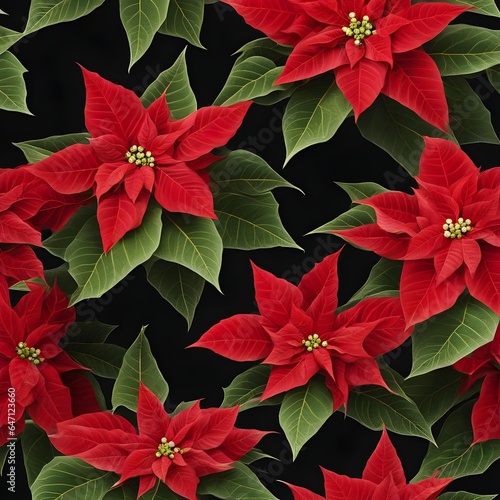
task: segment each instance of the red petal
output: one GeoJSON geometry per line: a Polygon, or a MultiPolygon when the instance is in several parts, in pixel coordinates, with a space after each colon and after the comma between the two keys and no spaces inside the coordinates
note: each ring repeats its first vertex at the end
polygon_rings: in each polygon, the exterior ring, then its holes
{"type": "Polygon", "coordinates": [[[480,442],[491,440],[500,439],[500,374],[499,372],[486,376],[481,386],[479,397],[473,408],[471,418],[474,436],[471,446],[480,442]]]}
{"type": "Polygon", "coordinates": [[[293,305],[300,307],[303,300],[302,294],[297,287],[284,279],[275,277],[274,275],[260,268],[252,263],[253,274],[254,278],[255,296],[259,309],[260,314],[276,326],[281,327],[288,324],[293,305]]]}
{"type": "Polygon", "coordinates": [[[204,333],[198,341],[188,347],[200,347],[209,349],[216,353],[236,361],[253,361],[265,358],[271,352],[272,346],[271,340],[262,326],[262,320],[260,316],[251,314],[238,314],[222,320],[204,333]]]}
{"type": "Polygon", "coordinates": [[[140,382],[138,399],[137,414],[137,422],[140,435],[145,435],[158,442],[159,445],[161,439],[166,436],[170,423],[170,417],[166,412],[163,405],[156,395],[142,382],[140,382]]]}
{"type": "Polygon", "coordinates": [[[411,240],[409,236],[401,234],[392,234],[385,231],[378,226],[376,223],[359,226],[355,228],[343,230],[336,230],[331,232],[361,248],[373,251],[379,255],[394,260],[399,260],[403,258],[407,252],[409,244],[411,240]]]}
{"type": "Polygon", "coordinates": [[[376,484],[381,484],[387,475],[391,474],[396,486],[400,487],[406,484],[406,480],[403,468],[401,462],[384,426],[381,437],[374,451],[366,463],[363,473],[362,478],[376,484]]]}
{"type": "Polygon", "coordinates": [[[36,255],[32,248],[27,245],[19,245],[11,247],[5,247],[0,250],[0,274],[9,278],[9,286],[20,281],[36,277],[44,277],[43,265],[36,255]]]}
{"type": "Polygon", "coordinates": [[[170,462],[169,458],[165,457],[157,458],[155,454],[158,448],[152,444],[151,445],[139,448],[134,450],[128,455],[123,463],[120,480],[113,486],[117,486],[131,478],[145,475],[148,476],[153,472],[152,467],[154,463],[159,463],[165,458],[170,462]]]}
{"type": "Polygon", "coordinates": [[[425,146],[420,160],[419,173],[417,178],[427,183],[450,188],[454,184],[459,181],[466,175],[477,173],[477,168],[472,161],[462,149],[452,141],[440,138],[424,137],[425,146]]]}
{"type": "Polygon", "coordinates": [[[239,128],[252,101],[247,101],[234,104],[230,106],[210,106],[199,109],[193,113],[194,120],[190,128],[184,134],[172,157],[178,160],[185,161],[194,160],[207,153],[216,147],[224,146],[228,140],[232,138],[239,128]]]}
{"type": "Polygon", "coordinates": [[[453,478],[442,478],[430,477],[432,478],[425,479],[414,484],[409,484],[404,487],[401,492],[402,498],[409,499],[423,499],[434,500],[445,487],[455,479],[453,478]]]}
{"type": "Polygon", "coordinates": [[[216,219],[216,217],[213,207],[213,197],[209,188],[199,175],[188,167],[183,163],[176,163],[176,164],[165,168],[159,167],[155,167],[155,176],[154,195],[157,201],[167,210],[171,212],[176,212],[185,213],[197,216],[216,219]]]}
{"type": "Polygon", "coordinates": [[[11,212],[0,213],[0,239],[2,243],[25,244],[30,244],[38,246],[42,246],[41,239],[41,235],[39,231],[35,230],[32,226],[25,222],[18,216],[11,212]]]}
{"type": "Polygon", "coordinates": [[[473,278],[482,258],[481,249],[480,245],[474,240],[466,238],[462,238],[462,242],[463,258],[466,265],[471,278],[473,278]]]}
{"type": "Polygon", "coordinates": [[[65,386],[69,388],[71,395],[71,404],[72,414],[76,416],[87,413],[102,411],[97,399],[94,389],[91,383],[83,374],[76,371],[72,371],[61,374],[61,378],[65,386]]]}
{"type": "Polygon", "coordinates": [[[464,253],[462,243],[460,240],[450,240],[434,258],[434,264],[436,271],[436,285],[440,284],[447,279],[461,267],[464,262],[464,253]]]}
{"type": "Polygon", "coordinates": [[[407,260],[416,260],[433,258],[441,252],[446,253],[450,245],[453,240],[447,239],[444,235],[444,231],[440,220],[440,223],[431,225],[421,230],[418,234],[411,238],[406,255],[403,257],[407,260]]]}
{"type": "Polygon", "coordinates": [[[351,104],[353,108],[355,120],[357,120],[360,114],[372,104],[383,89],[389,67],[387,63],[375,62],[363,57],[353,69],[346,65],[335,68],[335,73],[336,83],[346,98],[351,104]]]}
{"type": "Polygon", "coordinates": [[[167,128],[166,126],[170,116],[170,111],[167,104],[166,99],[166,90],[162,95],[152,102],[150,106],[147,109],[147,113],[149,117],[153,122],[156,126],[158,134],[167,134],[167,128]]]}
{"type": "Polygon", "coordinates": [[[393,64],[393,56],[391,46],[391,42],[390,37],[386,36],[380,36],[378,33],[377,36],[370,36],[365,39],[363,44],[365,47],[365,57],[369,59],[374,61],[385,62],[392,66],[393,64]]]}
{"type": "Polygon", "coordinates": [[[287,45],[296,45],[301,39],[312,31],[319,23],[305,14],[302,8],[287,0],[274,0],[272,3],[267,0],[253,0],[251,3],[246,0],[226,0],[225,2],[234,8],[238,14],[244,18],[245,22],[254,28],[264,33],[273,40],[279,43],[287,45]]]}
{"type": "Polygon", "coordinates": [[[366,199],[356,201],[356,203],[363,204],[370,206],[375,210],[377,217],[377,223],[380,228],[391,233],[401,233],[413,236],[416,234],[417,226],[415,221],[416,217],[419,212],[418,201],[416,197],[403,192],[391,191],[393,192],[382,193],[366,199]]]}
{"type": "MultiPolygon", "coordinates": [[[[237,461],[249,451],[266,435],[273,431],[262,431],[254,429],[241,429],[233,427],[227,436],[227,437],[220,447],[215,451],[221,451],[229,458],[229,462],[237,461]]],[[[211,457],[215,458],[214,453],[211,457]]]]}
{"type": "Polygon", "coordinates": [[[312,356],[305,355],[298,364],[286,366],[273,366],[265,389],[261,397],[262,400],[269,398],[277,394],[287,391],[296,387],[300,387],[308,383],[311,378],[318,372],[320,368],[315,361],[312,356]]]}
{"type": "Polygon", "coordinates": [[[134,164],[122,161],[101,164],[95,176],[96,188],[96,195],[99,199],[108,192],[115,186],[121,183],[126,175],[140,169],[134,164]]]}
{"type": "Polygon", "coordinates": [[[105,254],[129,231],[139,226],[142,220],[147,205],[142,207],[133,203],[124,191],[115,191],[105,195],[101,198],[97,208],[97,217],[105,254]]]}
{"type": "Polygon", "coordinates": [[[207,451],[220,446],[226,439],[233,428],[238,415],[238,407],[233,407],[231,408],[216,408],[208,414],[209,418],[205,421],[203,426],[200,425],[199,431],[200,435],[196,441],[196,448],[207,451]]]}
{"type": "Polygon", "coordinates": [[[473,277],[466,270],[465,279],[470,294],[477,299],[493,310],[496,314],[500,314],[500,253],[497,248],[484,243],[481,247],[482,259],[473,277]]]}
{"type": "Polygon", "coordinates": [[[403,308],[407,325],[410,326],[428,319],[432,316],[448,309],[454,305],[459,296],[465,290],[465,282],[463,274],[460,270],[439,285],[436,285],[436,274],[432,258],[418,261],[406,261],[403,266],[400,289],[401,291],[401,301],[403,308]]]}
{"type": "Polygon", "coordinates": [[[313,319],[315,323],[316,333],[319,334],[330,330],[334,320],[334,313],[338,304],[337,298],[338,286],[337,265],[340,252],[337,252],[326,257],[303,276],[297,288],[302,292],[304,302],[303,307],[313,319]]]}
{"type": "Polygon", "coordinates": [[[85,122],[86,127],[92,137],[98,137],[107,134],[111,134],[121,137],[125,142],[135,140],[138,131],[146,114],[146,111],[139,98],[133,91],[103,79],[98,74],[81,67],[84,78],[86,91],[85,122]]]}
{"type": "Polygon", "coordinates": [[[293,494],[293,500],[325,500],[325,498],[305,488],[281,481],[289,487],[293,494]]]}
{"type": "MultiPolygon", "coordinates": [[[[449,125],[448,106],[440,73],[436,64],[430,56],[422,50],[413,50],[405,53],[394,54],[394,65],[387,73],[385,84],[381,92],[413,111],[424,120],[448,133],[449,125]]],[[[407,29],[406,25],[403,30],[407,29]]]]}
{"type": "Polygon", "coordinates": [[[322,468],[323,476],[324,474],[326,498],[329,500],[350,500],[371,499],[376,489],[376,485],[364,479],[352,478],[345,475],[340,475],[322,468]]]}
{"type": "Polygon", "coordinates": [[[327,29],[306,38],[297,45],[288,58],[283,71],[275,83],[277,85],[298,81],[313,77],[327,72],[342,65],[349,64],[349,59],[343,43],[346,36],[340,28],[335,29],[327,28],[327,29]],[[341,43],[343,46],[336,46],[341,43]]]}
{"type": "Polygon", "coordinates": [[[100,163],[90,144],[75,144],[53,154],[47,158],[27,167],[34,175],[41,178],[51,186],[56,191],[63,194],[70,194],[81,193],[88,190],[92,187],[96,173],[100,163]]]}
{"type": "Polygon", "coordinates": [[[196,491],[199,481],[199,479],[194,469],[188,466],[189,467],[176,467],[174,473],[168,475],[165,482],[170,489],[179,495],[190,500],[197,500],[196,491]]]}
{"type": "Polygon", "coordinates": [[[392,45],[392,49],[394,53],[406,52],[421,46],[433,38],[438,34],[456,17],[470,8],[443,2],[423,2],[412,5],[406,9],[397,12],[398,16],[405,18],[410,22],[399,30],[392,34],[391,39],[392,45]]]}
{"type": "Polygon", "coordinates": [[[386,383],[382,377],[380,371],[379,366],[376,360],[371,358],[368,358],[359,360],[354,363],[346,363],[345,378],[350,388],[353,388],[365,385],[378,385],[387,389],[390,390],[386,383]]]}

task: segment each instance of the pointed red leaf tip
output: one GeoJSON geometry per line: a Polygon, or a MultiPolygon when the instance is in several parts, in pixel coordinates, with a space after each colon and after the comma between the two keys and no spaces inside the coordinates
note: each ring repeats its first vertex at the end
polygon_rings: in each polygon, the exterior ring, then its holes
{"type": "Polygon", "coordinates": [[[53,445],[63,454],[78,457],[97,468],[119,474],[120,478],[114,486],[118,486],[132,478],[139,477],[138,498],[153,488],[159,478],[176,494],[191,500],[196,500],[196,490],[200,477],[231,469],[233,463],[251,450],[268,432],[254,429],[239,429],[234,426],[240,407],[201,409],[199,400],[171,417],[166,412],[162,403],[154,393],[141,381],[138,390],[137,422],[138,430],[127,420],[119,415],[100,411],[79,416],[59,423],[56,432],[49,436],[53,445]]]}
{"type": "Polygon", "coordinates": [[[435,37],[455,18],[470,8],[443,2],[420,2],[414,5],[407,2],[361,0],[357,2],[342,0],[337,2],[284,0],[224,0],[238,12],[250,26],[264,33],[275,42],[294,47],[275,86],[307,79],[333,70],[337,84],[353,108],[355,119],[372,104],[379,94],[385,94],[413,111],[424,120],[446,132],[449,127],[448,109],[441,76],[433,60],[421,47],[435,37]]]}
{"type": "MultiPolygon", "coordinates": [[[[7,280],[0,274],[0,345],[3,354],[0,359],[1,382],[5,399],[2,406],[7,412],[7,399],[12,397],[7,388],[15,389],[16,421],[16,433],[21,431],[24,424],[25,412],[40,427],[48,433],[54,432],[59,421],[63,421],[81,412],[97,410],[98,405],[92,385],[81,382],[81,372],[86,369],[71,359],[59,346],[59,342],[75,319],[75,309],[68,307],[68,298],[56,284],[48,290],[45,286],[34,283],[29,284],[30,291],[23,295],[14,307],[11,307],[7,280]],[[73,403],[77,396],[85,405],[73,403]]],[[[0,427],[0,434],[3,445],[11,435],[6,417],[0,427]]]]}
{"type": "Polygon", "coordinates": [[[452,482],[454,478],[437,478],[435,474],[430,478],[415,483],[407,484],[401,462],[384,426],[379,442],[367,462],[361,478],[353,478],[333,472],[321,467],[324,480],[325,497],[319,495],[305,488],[281,481],[290,488],[294,496],[294,500],[359,500],[374,499],[381,500],[403,498],[409,500],[434,500],[445,487],[452,482]]]}
{"type": "Polygon", "coordinates": [[[406,328],[400,301],[396,298],[372,298],[361,301],[346,311],[336,314],[338,282],[337,268],[340,250],[326,257],[303,276],[298,286],[274,275],[251,262],[253,272],[256,301],[260,314],[238,314],[222,320],[207,331],[191,347],[203,347],[235,361],[258,361],[272,368],[261,400],[294,388],[304,386],[317,372],[325,376],[327,386],[333,394],[334,410],[346,404],[350,391],[357,386],[371,384],[387,387],[374,358],[396,348],[409,337],[413,328],[406,328]]]}
{"type": "Polygon", "coordinates": [[[420,161],[419,173],[416,179],[418,186],[412,195],[397,192],[383,193],[357,202],[371,206],[376,211],[377,223],[332,232],[357,246],[370,250],[386,258],[404,261],[400,284],[401,301],[407,326],[412,326],[452,307],[465,288],[476,298],[500,315],[500,239],[498,232],[500,221],[500,207],[498,194],[500,190],[500,167],[494,167],[482,172],[458,145],[451,141],[439,138],[424,137],[424,147],[420,161]]]}

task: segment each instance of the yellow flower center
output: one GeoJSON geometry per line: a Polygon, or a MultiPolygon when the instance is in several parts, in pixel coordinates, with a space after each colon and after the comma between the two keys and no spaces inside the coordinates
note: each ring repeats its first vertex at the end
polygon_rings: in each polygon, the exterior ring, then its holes
{"type": "Polygon", "coordinates": [[[44,361],[44,358],[40,358],[41,350],[33,347],[27,347],[26,342],[19,342],[16,348],[16,352],[18,356],[22,359],[26,359],[36,365],[37,365],[44,361]]]}
{"type": "Polygon", "coordinates": [[[146,166],[155,167],[155,162],[154,164],[155,159],[152,155],[151,151],[145,151],[143,146],[133,145],[125,155],[125,159],[130,163],[134,163],[138,166],[146,166]]]}
{"type": "Polygon", "coordinates": [[[302,339],[302,343],[308,352],[311,352],[321,346],[322,347],[327,347],[328,343],[327,341],[322,341],[318,334],[314,333],[316,334],[308,335],[307,339],[302,339]]]}
{"type": "Polygon", "coordinates": [[[362,40],[367,37],[377,33],[373,26],[369,21],[369,17],[365,15],[361,21],[357,20],[356,15],[353,11],[349,15],[350,22],[348,26],[342,27],[342,31],[348,36],[354,38],[354,44],[358,46],[362,44],[362,40]]]}
{"type": "Polygon", "coordinates": [[[460,239],[467,233],[472,230],[471,221],[469,218],[464,220],[461,216],[457,221],[458,222],[453,222],[452,219],[446,219],[444,226],[443,224],[444,236],[446,238],[455,239],[460,239]]]}
{"type": "Polygon", "coordinates": [[[167,441],[167,437],[163,437],[158,447],[158,451],[156,453],[156,457],[159,458],[165,456],[171,459],[174,459],[176,453],[183,454],[183,450],[176,446],[173,441],[167,441]]]}

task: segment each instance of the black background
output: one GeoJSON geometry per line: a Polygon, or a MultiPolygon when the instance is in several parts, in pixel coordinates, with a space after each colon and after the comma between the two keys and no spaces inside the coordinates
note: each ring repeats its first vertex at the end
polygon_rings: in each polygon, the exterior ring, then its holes
{"type": "MultiPolygon", "coordinates": [[[[332,139],[298,153],[283,170],[285,154],[283,136],[278,130],[268,142],[270,126],[284,109],[286,101],[268,107],[253,105],[239,131],[229,144],[232,149],[242,147],[261,132],[258,153],[285,178],[304,192],[282,188],[275,191],[284,226],[304,251],[280,248],[254,251],[225,250],[220,278],[222,294],[207,284],[189,331],[183,318],[148,284],[142,268],[135,269],[126,287],[104,306],[98,300],[88,302],[102,322],[119,325],[108,340],[126,347],[133,342],[142,325],[149,325],[146,332],[151,347],[170,389],[167,408],[172,408],[180,402],[203,398],[205,406],[218,406],[222,400],[222,389],[238,374],[251,364],[232,362],[207,350],[186,348],[215,323],[234,314],[255,312],[250,260],[276,275],[296,282],[317,258],[340,248],[342,241],[329,235],[305,235],[349,208],[349,198],[334,182],[374,181],[392,189],[390,181],[402,171],[389,155],[361,137],[352,119],[347,119],[332,139]]],[[[127,39],[119,18],[118,0],[106,0],[102,6],[79,20],[48,27],[23,39],[10,49],[26,68],[27,102],[33,116],[0,110],[2,167],[12,167],[25,162],[23,154],[11,143],[85,130],[83,113],[85,97],[82,75],[77,63],[109,80],[141,93],[161,71],[170,67],[185,47],[190,82],[200,107],[211,104],[223,86],[235,58],[234,54],[244,43],[262,35],[248,26],[230,9],[219,4],[206,6],[201,38],[205,50],[197,48],[178,38],[157,34],[149,50],[128,72],[129,56],[127,39]]],[[[261,462],[263,471],[260,475],[265,485],[282,500],[292,498],[288,488],[277,481],[286,481],[323,493],[320,466],[335,472],[360,477],[365,463],[381,436],[337,411],[305,446],[293,464],[286,440],[278,425],[278,407],[264,407],[241,413],[238,426],[279,431],[264,438],[258,446],[265,452],[280,458],[283,462],[261,462]]],[[[342,304],[361,286],[378,256],[345,245],[340,260],[339,272],[340,280],[339,300],[342,304]]],[[[402,460],[408,480],[417,472],[427,447],[425,440],[389,433],[402,460]]],[[[498,462],[483,475],[455,480],[448,489],[494,494],[499,488],[498,476],[500,469],[498,462]]],[[[0,17],[1,25],[20,31],[24,28],[29,7],[28,0],[14,2],[1,0],[0,8],[11,15],[0,17]]],[[[463,147],[478,166],[486,168],[498,165],[499,146],[477,144],[463,147]]],[[[390,365],[405,375],[409,369],[411,350],[407,347],[390,365]]],[[[496,130],[500,130],[500,110],[498,96],[492,96],[483,102],[492,111],[496,130]]],[[[412,181],[407,178],[397,184],[396,189],[409,190],[412,181]]],[[[42,253],[48,268],[57,263],[47,254],[42,253]]],[[[17,469],[18,489],[23,480],[20,464],[17,469]]],[[[29,498],[29,492],[18,490],[19,498],[29,498]]],[[[105,393],[109,395],[109,382],[102,380],[105,393]]],[[[19,464],[21,449],[17,447],[19,464]]]]}

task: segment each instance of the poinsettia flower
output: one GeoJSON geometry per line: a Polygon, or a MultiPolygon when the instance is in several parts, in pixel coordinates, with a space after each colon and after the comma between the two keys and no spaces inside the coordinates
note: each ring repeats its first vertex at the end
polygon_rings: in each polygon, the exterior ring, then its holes
{"type": "Polygon", "coordinates": [[[2,402],[0,409],[1,424],[0,429],[0,444],[4,444],[7,440],[22,432],[25,420],[25,412],[40,427],[47,432],[54,432],[57,421],[65,420],[85,411],[96,411],[100,409],[90,382],[85,378],[82,371],[87,369],[75,362],[58,344],[75,318],[75,309],[68,307],[68,298],[55,284],[48,292],[43,284],[27,283],[30,291],[22,296],[15,306],[11,307],[8,285],[4,277],[0,275],[0,393],[2,402]]]}
{"type": "Polygon", "coordinates": [[[459,393],[463,394],[479,380],[483,378],[478,399],[473,407],[471,419],[473,432],[473,438],[472,445],[484,441],[495,439],[500,439],[500,325],[492,341],[482,346],[469,355],[453,364],[455,369],[465,374],[461,381],[459,393]]]}
{"type": "Polygon", "coordinates": [[[67,221],[87,200],[86,196],[78,195],[67,195],[56,192],[44,181],[30,173],[27,167],[23,165],[12,169],[0,169],[0,274],[5,276],[9,285],[28,279],[36,277],[43,277],[43,266],[31,246],[42,246],[41,231],[45,229],[56,231],[62,228],[67,221]]]}
{"type": "Polygon", "coordinates": [[[139,388],[137,412],[137,429],[127,420],[119,415],[105,412],[82,415],[58,424],[56,433],[49,436],[54,446],[64,454],[80,458],[98,469],[115,472],[121,476],[115,487],[134,477],[139,477],[139,488],[137,498],[153,488],[158,479],[179,495],[190,500],[197,500],[196,491],[200,477],[231,469],[232,464],[253,448],[267,432],[253,429],[239,429],[234,426],[238,413],[238,407],[222,409],[218,408],[201,408],[199,400],[172,417],[166,412],[160,400],[141,382],[139,388]]]}
{"type": "Polygon", "coordinates": [[[422,321],[451,307],[466,287],[472,296],[500,314],[500,168],[496,167],[481,172],[464,152],[453,142],[444,139],[424,137],[425,146],[421,157],[419,175],[415,177],[418,187],[414,189],[414,194],[392,191],[379,194],[356,202],[370,206],[375,210],[377,219],[375,223],[344,230],[336,230],[331,232],[357,245],[390,259],[404,261],[400,286],[401,300],[408,326],[422,321]]]}
{"type": "Polygon", "coordinates": [[[252,263],[257,302],[260,314],[238,314],[222,320],[203,334],[199,340],[190,346],[206,348],[235,361],[259,361],[272,367],[262,400],[306,384],[317,373],[324,375],[326,384],[333,396],[335,410],[347,402],[349,392],[354,387],[371,384],[387,387],[375,358],[388,352],[400,345],[410,336],[412,329],[406,328],[399,299],[394,297],[369,298],[340,313],[336,313],[338,284],[337,265],[340,251],[328,256],[303,277],[297,286],[262,269],[252,263]]]}
{"type": "Polygon", "coordinates": [[[385,428],[374,451],[366,463],[361,478],[353,478],[330,471],[321,467],[324,480],[325,495],[324,497],[305,488],[284,482],[291,490],[294,496],[294,500],[331,500],[335,499],[364,500],[368,499],[375,500],[434,500],[439,494],[454,479],[432,477],[415,483],[407,484],[402,464],[385,428]]]}
{"type": "Polygon", "coordinates": [[[90,144],[74,144],[33,165],[31,171],[46,181],[57,192],[67,194],[82,193],[90,190],[97,198],[97,216],[105,253],[129,231],[141,224],[152,192],[160,205],[168,211],[215,219],[212,194],[209,185],[209,178],[204,169],[220,158],[211,153],[212,149],[225,145],[238,129],[251,103],[244,102],[229,106],[209,106],[201,108],[183,119],[173,120],[163,94],[146,109],[134,92],[104,79],[97,74],[82,68],[86,91],[85,118],[86,128],[91,135],[90,144]]]}
{"type": "Polygon", "coordinates": [[[436,36],[454,19],[468,8],[443,2],[419,2],[412,5],[410,0],[341,0],[334,2],[327,0],[223,0],[237,11],[249,25],[263,32],[271,39],[281,44],[294,46],[275,85],[304,80],[333,70],[337,85],[353,108],[355,119],[372,104],[379,94],[384,94],[412,110],[422,118],[446,132],[449,123],[448,110],[443,84],[437,65],[421,46],[436,36]]]}

